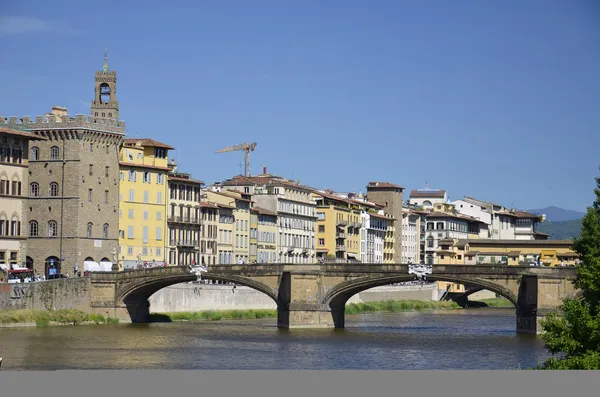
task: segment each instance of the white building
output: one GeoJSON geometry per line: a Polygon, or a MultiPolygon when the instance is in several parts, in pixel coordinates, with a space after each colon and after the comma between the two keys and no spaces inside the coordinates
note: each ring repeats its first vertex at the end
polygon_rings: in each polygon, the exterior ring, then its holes
{"type": "Polygon", "coordinates": [[[378,213],[372,213],[362,210],[361,213],[361,220],[362,226],[360,230],[360,248],[361,262],[366,263],[384,263],[384,246],[386,234],[388,231],[388,225],[393,221],[380,210],[378,213]]]}
{"type": "Polygon", "coordinates": [[[420,216],[407,208],[403,208],[402,223],[402,263],[420,263],[420,241],[419,237],[420,233],[420,216]]]}
{"type": "Polygon", "coordinates": [[[238,176],[221,183],[222,186],[252,195],[252,198],[256,205],[269,211],[276,212],[278,216],[278,263],[316,263],[315,247],[316,213],[316,204],[312,196],[312,189],[272,175],[264,174],[251,177],[238,176]]]}
{"type": "Polygon", "coordinates": [[[486,238],[504,240],[526,240],[545,239],[549,236],[537,231],[537,225],[544,220],[544,215],[540,216],[521,211],[507,210],[504,206],[476,199],[471,197],[466,197],[453,202],[457,211],[462,214],[470,216],[487,224],[488,226],[486,233],[480,235],[481,238],[486,238]]]}
{"type": "Polygon", "coordinates": [[[408,203],[410,205],[414,205],[418,207],[421,207],[426,210],[431,210],[435,204],[443,204],[447,202],[448,198],[446,190],[441,190],[431,189],[427,187],[424,189],[417,189],[410,192],[408,203]]]}

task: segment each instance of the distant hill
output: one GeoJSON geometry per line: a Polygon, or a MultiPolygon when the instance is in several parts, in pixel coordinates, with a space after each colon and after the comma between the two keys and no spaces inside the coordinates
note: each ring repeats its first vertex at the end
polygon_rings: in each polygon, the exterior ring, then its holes
{"type": "Polygon", "coordinates": [[[527,212],[535,214],[546,214],[546,221],[553,222],[559,222],[575,220],[581,219],[585,214],[581,212],[570,210],[552,206],[540,209],[527,210],[527,212]]]}
{"type": "Polygon", "coordinates": [[[557,240],[566,240],[578,237],[581,231],[581,219],[570,220],[557,222],[548,221],[538,224],[537,230],[541,232],[550,234],[552,236],[548,239],[557,240]]]}

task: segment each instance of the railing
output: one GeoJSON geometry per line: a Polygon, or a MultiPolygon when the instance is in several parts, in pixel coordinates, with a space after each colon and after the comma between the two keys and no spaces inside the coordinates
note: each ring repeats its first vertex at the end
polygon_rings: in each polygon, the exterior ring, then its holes
{"type": "Polygon", "coordinates": [[[185,223],[200,224],[203,220],[200,218],[188,216],[179,216],[171,215],[166,219],[171,222],[185,223]]]}
{"type": "Polygon", "coordinates": [[[342,232],[338,232],[337,234],[336,232],[336,238],[340,238],[343,239],[347,238],[347,234],[342,232]]]}
{"type": "Polygon", "coordinates": [[[348,225],[348,221],[339,219],[336,221],[336,225],[339,226],[346,226],[348,225]]]}
{"type": "Polygon", "coordinates": [[[198,247],[198,241],[196,240],[178,240],[176,245],[182,247],[198,247]]]}
{"type": "Polygon", "coordinates": [[[344,245],[337,245],[336,247],[336,251],[345,251],[343,252],[347,251],[347,247],[344,245]]]}
{"type": "Polygon", "coordinates": [[[357,228],[358,229],[362,227],[362,223],[358,222],[350,222],[349,225],[350,226],[354,228],[357,228]]]}

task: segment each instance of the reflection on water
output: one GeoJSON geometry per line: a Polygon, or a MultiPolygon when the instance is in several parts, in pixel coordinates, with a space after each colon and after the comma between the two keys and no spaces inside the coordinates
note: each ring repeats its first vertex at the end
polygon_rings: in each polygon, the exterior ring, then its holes
{"type": "Polygon", "coordinates": [[[3,370],[88,369],[504,369],[533,366],[549,357],[542,340],[537,336],[516,334],[514,310],[492,309],[477,309],[422,313],[375,314],[348,316],[345,329],[307,329],[281,330],[276,328],[274,319],[222,321],[214,322],[102,325],[37,328],[0,329],[0,356],[4,357],[3,370]]]}

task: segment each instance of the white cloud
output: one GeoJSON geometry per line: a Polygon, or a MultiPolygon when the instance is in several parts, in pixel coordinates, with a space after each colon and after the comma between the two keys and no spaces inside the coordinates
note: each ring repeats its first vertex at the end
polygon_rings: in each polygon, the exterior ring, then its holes
{"type": "Polygon", "coordinates": [[[13,16],[0,16],[0,35],[15,35],[31,33],[46,32],[72,33],[76,33],[76,31],[70,28],[36,18],[13,16]]]}

